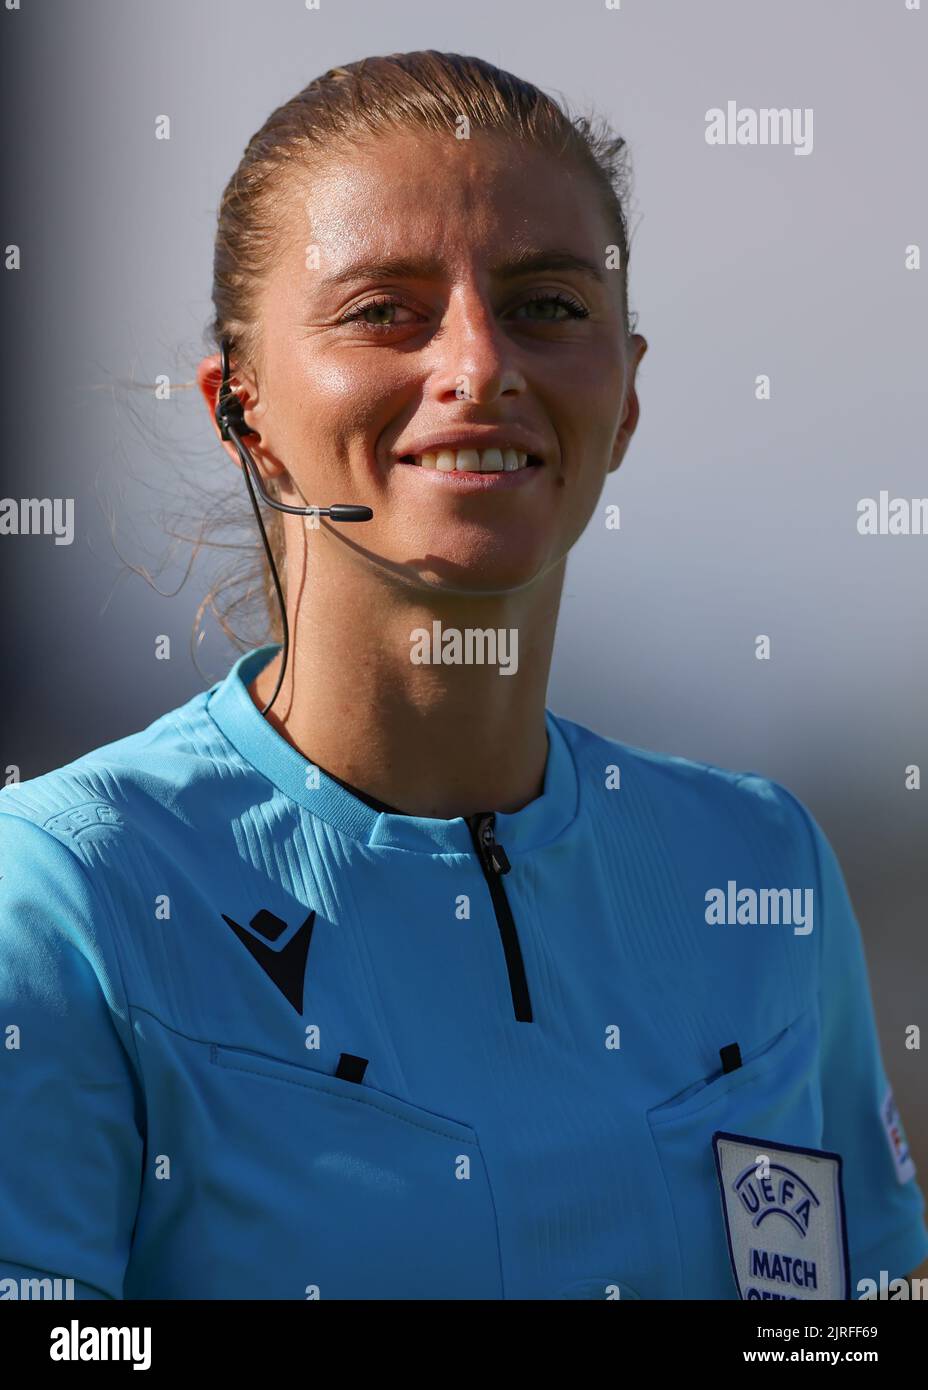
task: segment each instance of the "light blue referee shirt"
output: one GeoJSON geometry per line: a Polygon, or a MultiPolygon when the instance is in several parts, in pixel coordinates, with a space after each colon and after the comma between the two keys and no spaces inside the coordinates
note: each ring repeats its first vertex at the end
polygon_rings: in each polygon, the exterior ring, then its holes
{"type": "Polygon", "coordinates": [[[24,1296],[28,1277],[73,1279],[76,1297],[300,1299],[857,1298],[857,1280],[904,1277],[928,1255],[923,1201],[882,1063],[858,927],[832,850],[803,806],[775,782],[628,747],[546,711],[549,749],[542,795],[519,811],[440,820],[383,812],[304,758],[263,719],[245,688],[278,649],[268,645],[242,656],[225,679],[143,729],[0,795],[0,1297],[24,1296]]]}

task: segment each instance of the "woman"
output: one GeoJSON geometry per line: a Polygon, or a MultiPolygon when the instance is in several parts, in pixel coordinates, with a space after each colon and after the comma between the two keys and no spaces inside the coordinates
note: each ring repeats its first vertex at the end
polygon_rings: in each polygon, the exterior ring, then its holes
{"type": "Polygon", "coordinates": [[[786,790],[766,780],[627,747],[551,713],[544,700],[567,555],[597,509],[606,475],[620,466],[639,418],[636,373],[647,345],[628,322],[622,144],[570,117],[532,86],[479,60],[430,52],[376,59],[327,73],[277,111],[251,142],[221,204],[215,266],[213,352],[197,379],[229,456],[276,501],[273,555],[285,588],[286,639],[243,654],[223,680],[142,731],[1,794],[3,1021],[15,1030],[2,1075],[2,1122],[18,1136],[0,1152],[0,1259],[7,1278],[59,1274],[87,1298],[457,1299],[857,1297],[859,1279],[903,1276],[928,1254],[923,1208],[881,1061],[858,930],[834,856],[816,823],[786,790]],[[373,513],[361,526],[300,513],[332,501],[373,513]]]}

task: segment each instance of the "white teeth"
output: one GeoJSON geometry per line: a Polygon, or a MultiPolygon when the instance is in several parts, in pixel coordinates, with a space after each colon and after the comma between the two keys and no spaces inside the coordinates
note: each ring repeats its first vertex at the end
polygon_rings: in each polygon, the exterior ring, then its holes
{"type": "Polygon", "coordinates": [[[527,453],[510,448],[503,450],[494,447],[482,450],[467,448],[458,450],[442,449],[436,452],[426,452],[414,461],[420,466],[445,471],[515,471],[527,466],[527,453]]]}

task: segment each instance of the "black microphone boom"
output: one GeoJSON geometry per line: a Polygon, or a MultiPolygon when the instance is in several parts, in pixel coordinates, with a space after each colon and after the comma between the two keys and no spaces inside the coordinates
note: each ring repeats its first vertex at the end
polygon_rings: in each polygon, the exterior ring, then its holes
{"type": "Polygon", "coordinates": [[[238,454],[270,568],[280,608],[283,640],[281,665],[274,693],[261,712],[265,716],[279,693],[289,654],[289,631],[285,602],[276,567],[260,513],[255,486],[265,502],[277,510],[293,514],[326,516],[337,522],[359,522],[373,519],[373,510],[367,506],[351,504],[333,504],[327,507],[304,506],[298,507],[282,503],[268,495],[263,486],[260,473],[250,452],[242,441],[241,435],[258,433],[246,425],[243,404],[231,387],[229,340],[224,336],[220,341],[222,379],[215,415],[222,439],[231,441],[238,454]]]}

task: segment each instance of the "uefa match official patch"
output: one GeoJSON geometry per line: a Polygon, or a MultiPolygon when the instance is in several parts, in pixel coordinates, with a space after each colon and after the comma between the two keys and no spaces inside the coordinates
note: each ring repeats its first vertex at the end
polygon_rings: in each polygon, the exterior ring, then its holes
{"type": "Polygon", "coordinates": [[[712,1138],[732,1267],[739,1294],[743,1300],[849,1300],[849,1271],[840,1155],[824,1151],[782,1144],[719,1131],[712,1138]]]}

